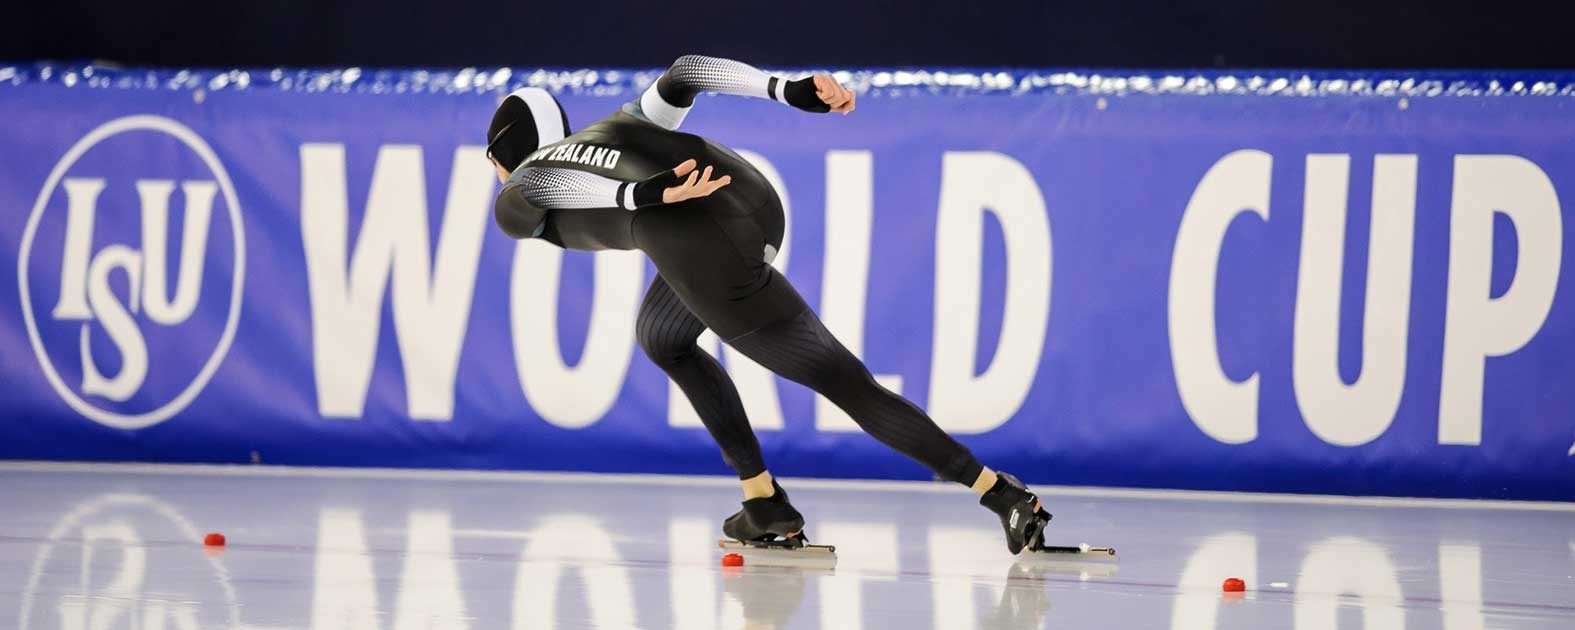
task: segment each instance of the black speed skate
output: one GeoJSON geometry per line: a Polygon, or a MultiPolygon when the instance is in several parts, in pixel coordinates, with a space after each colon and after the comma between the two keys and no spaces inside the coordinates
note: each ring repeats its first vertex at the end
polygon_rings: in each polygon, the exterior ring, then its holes
{"type": "Polygon", "coordinates": [[[1036,550],[1043,546],[1041,535],[1052,516],[1039,505],[1039,500],[1028,488],[1012,475],[998,472],[998,481],[980,498],[980,503],[998,515],[1005,533],[1009,550],[1014,555],[1025,549],[1036,550]]]}
{"type": "Polygon", "coordinates": [[[723,533],[731,539],[754,546],[792,548],[801,547],[807,540],[803,534],[804,520],[801,514],[792,506],[784,489],[773,479],[774,494],[770,497],[750,499],[743,501],[741,510],[726,519],[723,524],[723,533]]]}
{"type": "Polygon", "coordinates": [[[761,565],[826,570],[834,569],[837,559],[834,546],[809,544],[803,532],[804,518],[789,502],[786,492],[773,480],[774,493],[771,497],[750,499],[743,502],[743,509],[726,519],[723,525],[723,532],[730,540],[720,540],[717,545],[723,550],[740,554],[749,566],[761,565]]]}

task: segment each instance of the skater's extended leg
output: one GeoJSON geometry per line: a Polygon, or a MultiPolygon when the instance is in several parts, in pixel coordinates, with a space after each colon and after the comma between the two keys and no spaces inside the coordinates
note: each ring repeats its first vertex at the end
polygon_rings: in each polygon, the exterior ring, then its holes
{"type": "MultiPolygon", "coordinates": [[[[741,480],[752,480],[765,475],[765,487],[769,495],[771,481],[766,472],[758,442],[732,380],[713,357],[699,348],[695,341],[706,327],[679,299],[664,280],[658,277],[649,288],[639,313],[636,327],[637,339],[645,353],[679,386],[722,451],[724,459],[738,474],[741,480]]],[[[751,484],[745,482],[746,498],[751,484]]]]}
{"type": "Polygon", "coordinates": [[[945,433],[920,408],[877,384],[867,368],[831,335],[813,312],[807,309],[798,315],[730,340],[729,344],[772,371],[816,390],[848,413],[860,427],[877,439],[932,469],[942,478],[966,485],[981,495],[980,503],[999,516],[1011,553],[1040,544],[1039,536],[1050,518],[1035,495],[1013,476],[985,469],[968,450],[945,433]]]}
{"type": "Polygon", "coordinates": [[[979,476],[971,485],[971,489],[978,494],[982,495],[989,491],[997,483],[998,479],[997,473],[988,467],[984,467],[979,476]]]}
{"type": "Polygon", "coordinates": [[[807,309],[796,316],[730,340],[729,344],[773,372],[805,385],[825,396],[845,411],[865,431],[885,444],[925,465],[942,478],[972,487],[981,476],[983,468],[968,449],[946,434],[917,406],[879,385],[862,362],[831,335],[813,312],[807,309]]]}

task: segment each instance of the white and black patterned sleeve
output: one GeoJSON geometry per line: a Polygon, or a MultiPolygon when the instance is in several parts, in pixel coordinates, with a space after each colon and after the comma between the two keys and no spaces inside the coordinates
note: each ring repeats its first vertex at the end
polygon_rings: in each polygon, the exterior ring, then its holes
{"type": "Polygon", "coordinates": [[[648,120],[668,129],[677,129],[693,105],[694,97],[702,91],[770,99],[808,111],[822,113],[829,111],[829,107],[816,96],[812,78],[805,78],[791,81],[765,72],[742,62],[698,55],[685,55],[677,60],[639,99],[639,108],[648,120]]]}
{"type": "Polygon", "coordinates": [[[617,208],[632,210],[637,207],[634,196],[635,183],[621,181],[586,172],[570,169],[538,167],[526,167],[518,170],[510,179],[521,186],[525,198],[529,203],[544,209],[572,209],[617,208]]]}

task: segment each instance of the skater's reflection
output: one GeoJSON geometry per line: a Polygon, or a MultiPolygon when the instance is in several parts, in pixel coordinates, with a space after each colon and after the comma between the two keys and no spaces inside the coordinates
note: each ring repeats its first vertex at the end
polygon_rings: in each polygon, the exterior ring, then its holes
{"type": "Polygon", "coordinates": [[[743,627],[749,630],[770,630],[784,628],[803,600],[807,576],[829,574],[825,571],[771,567],[728,567],[723,574],[724,590],[728,598],[742,609],[743,627]]]}
{"type": "Polygon", "coordinates": [[[1118,565],[1098,562],[1082,562],[1030,557],[1018,560],[1008,569],[1006,586],[995,609],[985,623],[984,628],[1011,628],[1042,627],[1052,606],[1048,593],[1047,581],[1059,581],[1072,577],[1082,581],[1116,576],[1118,565]]]}
{"type": "Polygon", "coordinates": [[[1051,604],[1044,579],[1045,568],[1020,562],[1015,564],[1008,570],[1006,586],[996,607],[982,627],[987,628],[1036,628],[1042,626],[1051,608],[1051,604]]]}

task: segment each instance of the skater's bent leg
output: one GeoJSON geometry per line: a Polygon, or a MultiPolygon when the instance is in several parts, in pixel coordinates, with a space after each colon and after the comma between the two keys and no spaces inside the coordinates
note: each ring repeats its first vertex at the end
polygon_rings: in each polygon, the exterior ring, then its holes
{"type": "Polygon", "coordinates": [[[729,344],[773,372],[805,385],[823,395],[845,411],[865,431],[878,440],[926,466],[942,478],[972,487],[979,480],[984,469],[967,448],[949,436],[915,405],[879,385],[862,362],[837,341],[825,328],[813,311],[805,310],[799,315],[730,340],[729,344]]]}
{"type": "MultiPolygon", "coordinates": [[[[636,329],[637,339],[645,353],[679,386],[722,451],[724,459],[738,474],[741,480],[750,479],[766,474],[760,448],[736,389],[729,376],[712,356],[699,349],[695,342],[706,327],[683,304],[660,276],[651,285],[639,312],[636,329]]],[[[766,495],[770,495],[771,479],[766,475],[766,495]]]]}

